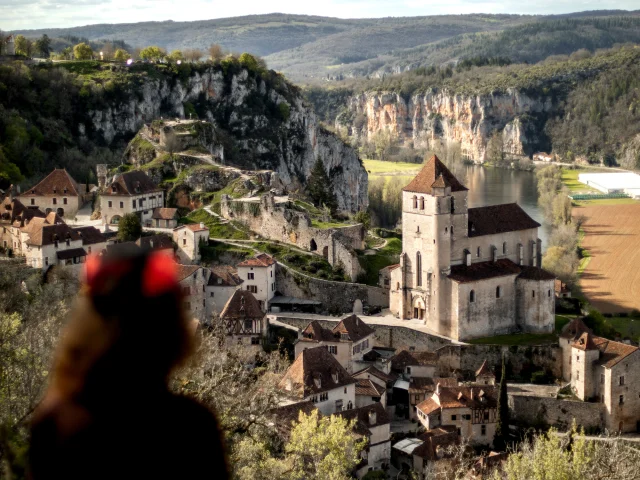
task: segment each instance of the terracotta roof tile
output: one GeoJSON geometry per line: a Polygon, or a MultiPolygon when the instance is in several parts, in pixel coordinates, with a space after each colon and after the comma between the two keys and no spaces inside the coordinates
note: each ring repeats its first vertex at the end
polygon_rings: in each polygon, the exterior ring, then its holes
{"type": "Polygon", "coordinates": [[[251,292],[244,290],[236,290],[225,305],[220,315],[220,319],[243,319],[247,318],[254,319],[262,319],[265,315],[261,309],[258,301],[251,292]]]}
{"type": "Polygon", "coordinates": [[[24,194],[20,195],[26,197],[39,196],[49,196],[60,195],[79,196],[79,192],[78,185],[65,169],[54,169],[51,173],[35,186],[29,189],[24,194]]]}
{"type": "Polygon", "coordinates": [[[593,335],[589,331],[585,331],[573,342],[572,347],[582,350],[591,350],[598,349],[600,352],[599,358],[594,362],[606,368],[611,368],[621,361],[625,358],[639,350],[638,347],[611,340],[593,335]]]}
{"type": "Polygon", "coordinates": [[[469,266],[465,265],[457,265],[451,266],[451,272],[448,278],[459,283],[465,283],[505,276],[518,275],[521,271],[520,267],[510,260],[506,259],[500,259],[494,262],[490,261],[473,263],[469,266]]]}
{"type": "Polygon", "coordinates": [[[584,332],[592,332],[584,323],[580,318],[575,318],[563,327],[562,331],[559,336],[562,338],[575,340],[584,332]]]}
{"type": "Polygon", "coordinates": [[[374,333],[374,330],[358,317],[354,314],[341,320],[332,331],[335,334],[346,334],[349,336],[349,340],[353,342],[357,342],[374,333]]]}
{"type": "Polygon", "coordinates": [[[270,256],[266,254],[259,254],[252,258],[250,258],[242,262],[237,265],[239,267],[267,267],[276,263],[276,261],[270,256]]]}
{"type": "Polygon", "coordinates": [[[340,342],[340,338],[338,337],[330,330],[321,326],[321,325],[318,321],[314,320],[307,325],[301,334],[301,340],[311,340],[317,342],[340,342]]]}
{"type": "Polygon", "coordinates": [[[534,220],[516,203],[488,206],[468,209],[468,237],[474,237],[531,229],[540,227],[540,224],[534,220]]]}
{"type": "Polygon", "coordinates": [[[431,396],[417,405],[416,408],[428,415],[437,411],[441,409],[441,407],[431,396]]]}
{"type": "Polygon", "coordinates": [[[365,396],[378,397],[382,396],[386,392],[386,388],[373,382],[369,379],[357,379],[355,391],[356,395],[361,395],[365,396]]]}
{"type": "Polygon", "coordinates": [[[445,387],[440,385],[440,394],[434,393],[433,395],[438,397],[440,405],[443,409],[452,408],[495,408],[497,405],[496,388],[490,385],[476,386],[469,386],[445,387]]]}
{"type": "Polygon", "coordinates": [[[155,208],[153,212],[152,219],[158,219],[171,220],[177,218],[177,208],[155,208]]]}
{"type": "Polygon", "coordinates": [[[320,346],[303,350],[297,357],[285,374],[279,385],[282,390],[298,398],[304,398],[310,395],[327,391],[340,387],[356,383],[356,382],[324,346],[320,346]],[[287,389],[291,381],[291,389],[287,389]]]}
{"type": "Polygon", "coordinates": [[[177,264],[177,281],[181,281],[193,274],[202,267],[195,265],[189,265],[177,264]]]}
{"type": "Polygon", "coordinates": [[[385,425],[390,424],[391,420],[384,407],[378,402],[373,403],[373,404],[358,408],[346,410],[337,413],[335,414],[350,421],[356,421],[355,432],[364,435],[372,435],[369,429],[385,425]]]}
{"type": "Polygon", "coordinates": [[[233,287],[240,285],[244,281],[237,275],[237,271],[234,267],[227,265],[219,265],[211,268],[211,274],[209,278],[208,286],[233,287]]]}
{"type": "Polygon", "coordinates": [[[84,245],[90,245],[99,243],[103,243],[107,241],[107,239],[102,232],[101,232],[96,228],[92,226],[88,226],[74,229],[82,239],[84,245]]]}
{"type": "Polygon", "coordinates": [[[361,375],[368,374],[366,375],[371,375],[379,379],[388,383],[395,381],[397,379],[397,375],[393,374],[387,374],[380,370],[374,366],[369,366],[365,368],[354,373],[353,374],[354,377],[361,375]]]}
{"type": "Polygon", "coordinates": [[[431,194],[433,185],[439,177],[443,177],[443,185],[445,181],[451,186],[451,192],[469,190],[462,185],[441,161],[434,154],[418,174],[402,191],[409,192],[431,194]]]}
{"type": "Polygon", "coordinates": [[[407,350],[402,350],[391,358],[391,368],[395,371],[404,371],[407,366],[435,366],[437,362],[437,354],[433,352],[428,352],[424,351],[420,352],[411,352],[407,350]]]}
{"type": "Polygon", "coordinates": [[[26,244],[40,246],[54,244],[56,240],[59,242],[63,242],[68,239],[72,241],[79,240],[80,236],[72,228],[65,224],[49,225],[45,224],[38,228],[34,229],[34,231],[29,234],[29,238],[26,242],[26,244]]]}
{"type": "Polygon", "coordinates": [[[577,348],[584,351],[589,350],[596,350],[597,348],[595,343],[591,334],[587,332],[583,332],[580,336],[572,345],[572,347],[577,348]]]}
{"type": "Polygon", "coordinates": [[[439,448],[446,448],[459,443],[459,435],[457,434],[456,427],[452,425],[453,426],[444,426],[429,430],[420,435],[418,438],[424,442],[411,453],[414,455],[431,461],[435,461],[441,458],[438,454],[439,448]]]}
{"type": "Polygon", "coordinates": [[[143,194],[161,191],[161,190],[144,172],[137,170],[132,171],[116,175],[113,180],[104,191],[103,195],[134,195],[143,194]]]}

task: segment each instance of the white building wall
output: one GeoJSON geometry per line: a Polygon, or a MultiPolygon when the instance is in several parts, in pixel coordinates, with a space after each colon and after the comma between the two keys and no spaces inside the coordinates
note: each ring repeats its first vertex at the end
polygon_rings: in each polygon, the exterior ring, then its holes
{"type": "Polygon", "coordinates": [[[242,287],[238,286],[205,286],[206,300],[206,315],[209,320],[214,314],[219,315],[224,307],[235,291],[242,287]]]}
{"type": "Polygon", "coordinates": [[[242,285],[243,290],[252,291],[251,287],[255,287],[254,296],[261,304],[263,311],[267,311],[269,301],[274,297],[276,289],[276,278],[275,271],[276,263],[267,267],[259,267],[237,266],[238,274],[244,282],[242,285]],[[253,278],[250,278],[250,274],[253,274],[253,278]]]}
{"type": "Polygon", "coordinates": [[[153,214],[153,209],[157,207],[164,207],[164,193],[161,189],[150,193],[135,195],[100,195],[100,210],[102,217],[106,223],[113,223],[112,219],[115,215],[121,217],[129,213],[139,213],[142,223],[144,227],[148,221],[151,222],[151,218],[153,214]],[[133,206],[135,200],[135,207],[133,206]]]}
{"type": "Polygon", "coordinates": [[[319,401],[320,394],[316,394],[305,398],[305,400],[312,401],[322,415],[330,415],[336,412],[336,401],[341,400],[345,409],[351,401],[351,405],[355,405],[355,384],[351,384],[346,386],[333,389],[327,392],[328,394],[328,399],[324,401],[319,401]],[[314,397],[317,397],[316,401],[314,401],[314,397]]]}

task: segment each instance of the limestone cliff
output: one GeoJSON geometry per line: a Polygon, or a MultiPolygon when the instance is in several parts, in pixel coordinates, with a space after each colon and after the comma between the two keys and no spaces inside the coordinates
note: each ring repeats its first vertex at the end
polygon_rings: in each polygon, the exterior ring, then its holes
{"type": "Polygon", "coordinates": [[[487,143],[495,131],[502,135],[505,152],[515,156],[525,156],[548,147],[543,129],[545,120],[555,109],[550,97],[533,98],[516,89],[486,94],[466,95],[435,89],[426,93],[416,94],[407,99],[394,92],[367,92],[351,97],[348,103],[348,110],[336,119],[337,126],[347,126],[351,135],[360,138],[369,138],[382,130],[389,130],[403,143],[419,148],[430,148],[437,139],[460,142],[463,158],[481,162],[485,160],[487,143]]]}
{"type": "Polygon", "coordinates": [[[367,174],[355,151],[336,136],[321,128],[314,112],[303,100],[297,89],[274,72],[263,72],[241,66],[236,62],[219,65],[199,65],[175,74],[157,73],[142,75],[121,93],[119,100],[90,111],[86,122],[77,126],[79,133],[109,144],[115,139],[133,137],[144,125],[161,118],[187,118],[194,116],[207,120],[214,126],[226,164],[248,169],[269,169],[277,172],[281,181],[290,190],[302,189],[317,158],[322,159],[332,180],[340,209],[354,212],[367,206],[367,174]]]}

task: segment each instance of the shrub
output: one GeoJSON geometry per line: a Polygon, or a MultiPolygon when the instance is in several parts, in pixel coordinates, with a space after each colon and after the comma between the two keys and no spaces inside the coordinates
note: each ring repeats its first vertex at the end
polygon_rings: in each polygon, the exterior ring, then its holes
{"type": "Polygon", "coordinates": [[[548,380],[548,376],[545,371],[537,371],[532,373],[531,378],[531,383],[536,384],[547,384],[549,379],[548,380]]]}

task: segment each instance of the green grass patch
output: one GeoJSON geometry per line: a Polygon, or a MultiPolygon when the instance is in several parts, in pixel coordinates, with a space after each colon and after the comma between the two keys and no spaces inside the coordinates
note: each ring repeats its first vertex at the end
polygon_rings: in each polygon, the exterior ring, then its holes
{"type": "Polygon", "coordinates": [[[604,199],[584,200],[580,200],[572,201],[572,205],[576,206],[603,205],[621,205],[636,204],[640,202],[631,198],[612,198],[610,199],[604,199]]]}
{"type": "Polygon", "coordinates": [[[374,255],[365,255],[363,252],[358,255],[359,262],[364,271],[358,278],[358,283],[365,283],[368,285],[378,285],[379,275],[379,271],[383,268],[399,262],[399,256],[402,250],[402,240],[397,238],[391,238],[385,247],[380,249],[374,255]]]}
{"type": "Polygon", "coordinates": [[[312,218],[312,226],[316,228],[322,229],[339,228],[347,226],[349,224],[334,222],[325,222],[317,220],[312,218]]]}
{"type": "Polygon", "coordinates": [[[211,238],[218,238],[234,240],[245,240],[249,239],[249,235],[243,230],[239,230],[229,223],[220,223],[219,219],[209,214],[203,209],[199,209],[190,213],[186,218],[193,223],[204,223],[209,230],[211,238]]]}
{"type": "Polygon", "coordinates": [[[417,173],[422,168],[423,164],[400,162],[385,161],[381,160],[364,159],[363,162],[366,170],[372,175],[393,175],[398,174],[403,175],[407,175],[411,173],[417,173]]]}
{"type": "Polygon", "coordinates": [[[545,334],[535,334],[528,333],[524,334],[515,334],[481,338],[467,341],[467,343],[473,344],[515,346],[525,346],[542,345],[554,343],[557,343],[558,339],[557,335],[555,333],[545,334]]]}
{"type": "Polygon", "coordinates": [[[223,254],[230,254],[240,259],[244,259],[253,256],[255,252],[251,249],[237,246],[215,241],[210,241],[208,246],[201,246],[201,252],[203,263],[218,261],[223,254]]]}
{"type": "Polygon", "coordinates": [[[640,342],[640,318],[622,317],[614,317],[610,318],[605,318],[606,322],[614,328],[624,338],[630,338],[636,342],[640,342]]]}
{"type": "Polygon", "coordinates": [[[588,193],[591,192],[595,193],[599,193],[595,188],[590,187],[583,183],[579,182],[578,177],[579,173],[587,173],[587,170],[579,169],[562,169],[562,176],[561,178],[564,185],[572,192],[584,192],[588,193]]]}
{"type": "Polygon", "coordinates": [[[314,215],[323,215],[322,211],[312,204],[308,202],[300,200],[296,200],[293,202],[296,206],[300,207],[308,212],[309,214],[314,215]]]}
{"type": "Polygon", "coordinates": [[[559,334],[562,330],[575,316],[571,315],[566,315],[556,314],[555,317],[555,331],[559,334]]]}

